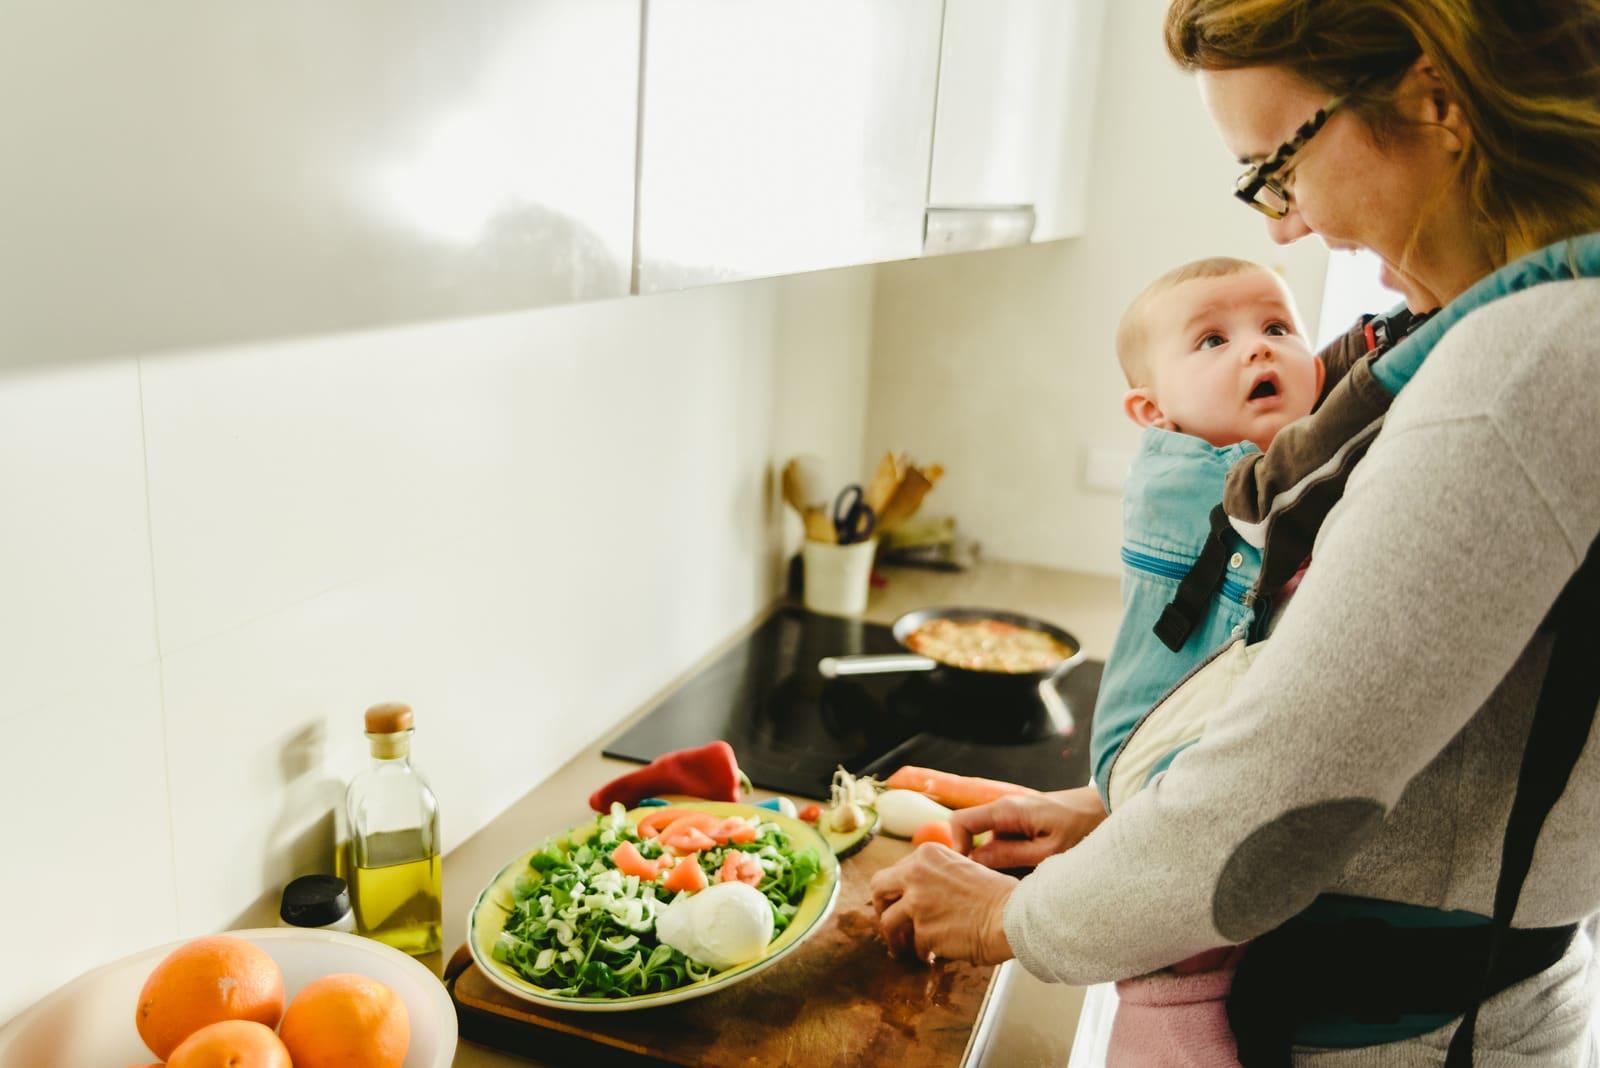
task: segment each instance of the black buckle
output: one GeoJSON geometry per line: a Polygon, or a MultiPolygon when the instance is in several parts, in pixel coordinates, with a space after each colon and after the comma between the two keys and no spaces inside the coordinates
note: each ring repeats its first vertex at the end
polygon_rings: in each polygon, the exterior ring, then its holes
{"type": "Polygon", "coordinates": [[[1194,626],[1194,620],[1179,608],[1179,604],[1175,601],[1166,605],[1153,630],[1156,635],[1170,650],[1177,652],[1183,647],[1194,626]]]}

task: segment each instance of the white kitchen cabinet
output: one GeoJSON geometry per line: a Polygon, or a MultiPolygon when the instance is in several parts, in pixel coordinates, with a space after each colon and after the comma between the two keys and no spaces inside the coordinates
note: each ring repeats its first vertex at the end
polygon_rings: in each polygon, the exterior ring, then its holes
{"type": "Polygon", "coordinates": [[[632,254],[641,0],[454,0],[450,2],[171,0],[109,4],[95,0],[21,0],[8,4],[0,48],[0,95],[7,161],[0,180],[0,364],[223,343],[572,302],[627,293],[632,254]]]}
{"type": "Polygon", "coordinates": [[[638,229],[637,291],[647,293],[699,284],[918,256],[921,250],[940,36],[941,0],[649,0],[646,19],[638,229]]]}
{"type": "Polygon", "coordinates": [[[926,251],[930,253],[1056,239],[1083,231],[1083,206],[1104,0],[946,0],[929,194],[929,220],[926,251]]]}

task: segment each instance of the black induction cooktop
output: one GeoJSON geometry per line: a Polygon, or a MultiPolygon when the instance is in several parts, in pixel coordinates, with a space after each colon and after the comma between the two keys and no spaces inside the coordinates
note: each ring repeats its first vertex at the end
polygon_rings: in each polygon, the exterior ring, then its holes
{"type": "Polygon", "coordinates": [[[825,799],[835,767],[886,777],[904,763],[1010,781],[1047,791],[1079,786],[1089,781],[1087,740],[1103,663],[1085,660],[1046,686],[976,684],[933,672],[823,679],[816,666],[827,655],[902,652],[887,626],[816,615],[788,607],[778,609],[747,638],[689,680],[649,714],[603,749],[608,756],[645,763],[666,752],[721,738],[732,744],[743,770],[757,786],[794,796],[825,799]]]}

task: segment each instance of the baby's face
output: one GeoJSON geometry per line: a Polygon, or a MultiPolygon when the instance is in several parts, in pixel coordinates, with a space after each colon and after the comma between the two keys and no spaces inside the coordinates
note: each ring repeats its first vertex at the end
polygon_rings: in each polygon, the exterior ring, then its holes
{"type": "Polygon", "coordinates": [[[1278,276],[1263,269],[1226,276],[1188,280],[1155,297],[1146,310],[1145,326],[1151,398],[1164,418],[1151,424],[1197,436],[1219,447],[1249,440],[1265,450],[1281,427],[1311,412],[1321,386],[1322,367],[1299,332],[1288,291],[1278,276]]]}

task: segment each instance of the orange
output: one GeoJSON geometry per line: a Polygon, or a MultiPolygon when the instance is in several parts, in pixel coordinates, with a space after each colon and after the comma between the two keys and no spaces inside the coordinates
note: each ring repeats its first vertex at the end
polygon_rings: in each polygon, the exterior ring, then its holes
{"type": "Polygon", "coordinates": [[[135,1024],[142,1039],[155,1055],[166,1060],[184,1039],[206,1025],[226,1020],[251,1020],[273,1029],[282,1015],[284,1000],[284,980],[276,963],[264,950],[238,937],[220,935],[195,939],[175,949],[152,970],[139,995],[135,1024]]]}
{"type": "Polygon", "coordinates": [[[385,984],[358,974],[333,974],[310,983],[295,996],[284,1013],[280,1035],[293,1060],[294,1068],[400,1068],[405,1059],[410,1039],[409,1017],[404,1001],[385,984]]]}
{"type": "Polygon", "coordinates": [[[166,1068],[291,1068],[290,1056],[284,1045],[270,1028],[251,1020],[229,1020],[208,1025],[194,1032],[175,1049],[167,1061],[166,1068]]]}

